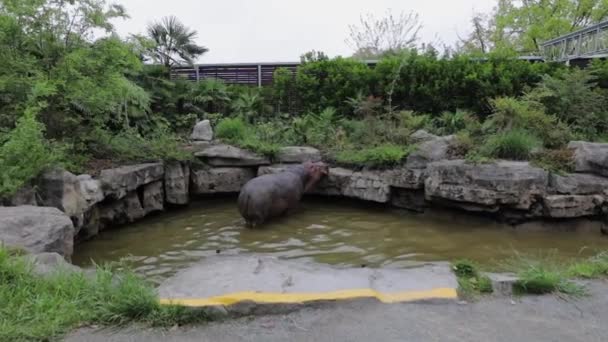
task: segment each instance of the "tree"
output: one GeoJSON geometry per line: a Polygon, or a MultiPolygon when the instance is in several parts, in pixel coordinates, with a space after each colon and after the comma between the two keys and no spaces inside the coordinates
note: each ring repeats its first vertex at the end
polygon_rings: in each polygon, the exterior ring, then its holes
{"type": "Polygon", "coordinates": [[[208,51],[206,47],[198,45],[195,42],[197,36],[197,32],[183,25],[175,16],[163,17],[160,21],[147,26],[147,36],[154,41],[154,45],[150,51],[149,56],[153,61],[161,64],[169,68],[175,65],[192,64],[195,59],[208,51]]]}
{"type": "Polygon", "coordinates": [[[488,52],[493,49],[500,49],[504,48],[516,50],[521,53],[539,53],[542,42],[568,33],[595,23],[599,22],[608,18],[608,0],[499,0],[493,12],[488,16],[476,14],[473,18],[472,23],[473,28],[470,36],[464,40],[461,49],[472,51],[488,52]]]}
{"type": "Polygon", "coordinates": [[[389,9],[383,18],[378,18],[371,14],[360,17],[360,25],[349,25],[350,33],[346,43],[355,50],[354,56],[360,58],[374,58],[386,52],[398,52],[404,50],[413,48],[419,40],[418,34],[422,27],[419,19],[419,15],[413,12],[406,13],[402,12],[395,16],[389,9]]]}

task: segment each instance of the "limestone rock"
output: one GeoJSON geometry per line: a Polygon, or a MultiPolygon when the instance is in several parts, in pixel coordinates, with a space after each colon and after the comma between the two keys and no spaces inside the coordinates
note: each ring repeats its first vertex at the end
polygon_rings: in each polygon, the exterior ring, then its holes
{"type": "Polygon", "coordinates": [[[148,163],[135,165],[125,166],[113,169],[101,170],[100,177],[103,191],[106,197],[110,197],[114,199],[120,199],[126,196],[130,192],[138,188],[143,185],[151,183],[163,179],[164,175],[164,167],[162,163],[148,163]]]}
{"type": "Polygon", "coordinates": [[[220,144],[218,145],[213,145],[203,149],[200,151],[195,153],[195,156],[201,158],[209,164],[213,166],[231,166],[236,167],[249,166],[270,165],[270,160],[255,153],[232,146],[228,145],[220,144]]]}
{"type": "Polygon", "coordinates": [[[411,169],[406,167],[398,168],[381,172],[382,177],[390,186],[402,188],[407,189],[423,189],[425,180],[427,175],[426,170],[422,169],[411,169]]]}
{"type": "Polygon", "coordinates": [[[145,215],[147,215],[153,212],[162,211],[164,210],[164,197],[165,197],[162,180],[157,182],[151,183],[144,186],[143,193],[143,207],[145,215]]]}
{"type": "Polygon", "coordinates": [[[197,141],[211,141],[213,138],[213,131],[209,120],[203,120],[199,122],[194,126],[193,131],[191,135],[191,139],[197,141]]]}
{"type": "Polygon", "coordinates": [[[100,214],[98,206],[94,206],[84,213],[83,218],[82,225],[81,229],[77,232],[76,240],[79,241],[87,240],[99,234],[100,226],[100,214]]]}
{"type": "Polygon", "coordinates": [[[303,163],[308,161],[312,161],[314,162],[323,160],[321,154],[319,150],[311,147],[291,146],[281,148],[278,153],[276,158],[279,163],[303,163]]]}
{"type": "Polygon", "coordinates": [[[429,133],[425,130],[419,130],[411,134],[409,138],[410,142],[415,144],[433,140],[434,140],[440,137],[430,133],[429,133]]]}
{"type": "Polygon", "coordinates": [[[71,217],[77,217],[83,214],[87,207],[87,202],[81,191],[81,185],[79,179],[74,175],[68,171],[56,169],[44,173],[40,178],[38,182],[38,193],[40,198],[41,206],[54,207],[62,211],[71,217]]]}
{"type": "Polygon", "coordinates": [[[599,214],[601,206],[604,202],[604,197],[599,195],[550,195],[543,198],[545,211],[545,215],[552,218],[569,218],[591,216],[599,214]]]}
{"type": "Polygon", "coordinates": [[[255,177],[255,171],[250,168],[236,168],[222,167],[220,168],[208,168],[194,169],[191,171],[192,193],[198,195],[221,193],[238,193],[244,184],[255,177]]]}
{"type": "MultiPolygon", "coordinates": [[[[38,205],[37,200],[37,195],[35,190],[32,186],[28,184],[16,191],[11,197],[4,201],[6,205],[11,206],[26,206],[24,205],[36,206],[38,205]]],[[[3,203],[0,197],[0,205],[3,203]]]]}
{"type": "Polygon", "coordinates": [[[421,142],[411,154],[407,157],[406,166],[411,169],[422,169],[426,168],[428,163],[434,162],[448,159],[450,148],[455,142],[455,136],[446,136],[444,137],[439,137],[421,142]]]}
{"type": "Polygon", "coordinates": [[[343,187],[342,192],[344,196],[373,202],[386,203],[390,201],[390,186],[379,172],[364,171],[362,172],[354,172],[351,177],[349,182],[343,187]]]}
{"type": "Polygon", "coordinates": [[[550,186],[551,190],[559,194],[574,195],[603,194],[608,194],[608,178],[597,176],[590,174],[568,174],[563,176],[552,174],[550,178],[550,186]]]}
{"type": "Polygon", "coordinates": [[[31,253],[55,252],[66,258],[70,258],[73,252],[73,245],[75,230],[72,222],[68,216],[56,208],[28,206],[21,206],[17,207],[0,207],[0,242],[9,246],[22,248],[31,253]]]}
{"type": "Polygon", "coordinates": [[[391,188],[391,204],[398,208],[406,209],[419,212],[423,212],[426,207],[425,194],[424,189],[416,189],[418,190],[399,188],[391,188]]]}
{"type": "Polygon", "coordinates": [[[105,197],[102,190],[101,182],[99,180],[93,179],[90,175],[84,174],[77,176],[77,178],[80,184],[80,191],[82,196],[86,202],[89,208],[100,202],[104,200],[105,197]]]}
{"type": "Polygon", "coordinates": [[[100,229],[105,229],[113,225],[119,225],[127,223],[131,223],[145,216],[145,212],[136,192],[131,192],[121,199],[100,206],[99,211],[100,229]]]}
{"type": "Polygon", "coordinates": [[[502,207],[521,210],[530,210],[539,197],[545,194],[548,183],[548,173],[542,169],[533,167],[526,162],[501,161],[496,163],[476,165],[470,164],[463,160],[454,160],[431,163],[428,168],[428,177],[425,182],[426,199],[433,202],[441,202],[468,210],[495,211],[502,207]]]}
{"type": "Polygon", "coordinates": [[[179,205],[184,205],[189,203],[190,172],[190,168],[188,165],[180,163],[173,163],[165,165],[165,175],[164,180],[166,201],[168,204],[179,205]]]}
{"type": "Polygon", "coordinates": [[[62,256],[57,253],[40,253],[33,255],[29,255],[25,258],[33,265],[33,271],[37,274],[43,276],[48,276],[58,272],[81,272],[82,270],[78,267],[66,261],[62,256]]]}
{"type": "Polygon", "coordinates": [[[573,141],[568,144],[568,148],[573,149],[574,150],[575,170],[577,172],[587,172],[597,174],[597,175],[608,176],[608,143],[594,143],[579,141],[573,141]]]}

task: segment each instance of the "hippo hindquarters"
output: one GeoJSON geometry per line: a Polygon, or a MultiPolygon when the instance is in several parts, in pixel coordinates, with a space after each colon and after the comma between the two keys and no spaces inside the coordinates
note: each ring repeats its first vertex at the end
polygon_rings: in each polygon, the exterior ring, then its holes
{"type": "Polygon", "coordinates": [[[266,210],[259,205],[254,197],[250,193],[250,192],[243,189],[239,195],[238,200],[238,208],[241,215],[245,220],[248,227],[254,227],[262,224],[265,220],[267,215],[266,210]]]}

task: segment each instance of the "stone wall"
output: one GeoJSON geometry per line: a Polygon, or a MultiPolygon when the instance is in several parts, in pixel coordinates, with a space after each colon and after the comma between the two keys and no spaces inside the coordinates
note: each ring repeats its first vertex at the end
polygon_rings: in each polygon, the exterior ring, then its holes
{"type": "MultiPolygon", "coordinates": [[[[319,150],[307,147],[288,147],[281,150],[273,165],[268,159],[237,147],[210,142],[201,145],[193,152],[197,160],[191,163],[151,163],[125,166],[101,171],[98,178],[87,175],[75,175],[63,170],[52,170],[42,175],[33,185],[22,190],[14,198],[6,200],[5,204],[20,207],[2,209],[12,215],[0,215],[0,241],[37,252],[56,252],[68,258],[72,252],[72,243],[91,238],[106,229],[134,222],[148,215],[166,210],[171,207],[187,205],[192,197],[220,194],[237,194],[245,183],[256,176],[283,171],[290,164],[322,159],[319,150]],[[40,241],[17,233],[31,228],[39,232],[40,241]],[[45,209],[35,210],[36,206],[53,208],[52,212],[45,209]],[[52,241],[43,241],[48,235],[52,241]],[[45,215],[50,217],[45,225],[45,215]]],[[[450,147],[454,141],[453,137],[437,137],[425,132],[417,132],[414,136],[420,145],[403,166],[389,170],[353,170],[337,167],[331,168],[329,174],[312,193],[317,195],[346,197],[385,204],[416,211],[423,211],[430,206],[445,206],[467,211],[488,213],[516,224],[531,219],[564,219],[584,217],[605,220],[608,212],[608,163],[608,144],[595,144],[575,141],[569,145],[575,150],[576,174],[553,174],[524,162],[500,161],[487,164],[473,164],[450,157],[450,147]]]]}

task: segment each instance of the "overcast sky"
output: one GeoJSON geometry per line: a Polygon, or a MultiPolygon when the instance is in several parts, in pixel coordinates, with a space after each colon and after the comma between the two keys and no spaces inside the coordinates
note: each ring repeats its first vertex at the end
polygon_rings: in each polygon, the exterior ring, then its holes
{"type": "Polygon", "coordinates": [[[211,50],[199,59],[200,63],[298,61],[300,55],[313,49],[324,52],[331,56],[352,54],[351,50],[344,41],[348,36],[348,25],[358,23],[360,14],[370,13],[380,15],[390,8],[395,12],[412,10],[419,13],[423,26],[421,36],[423,41],[435,41],[437,36],[446,44],[453,44],[457,39],[457,34],[464,35],[470,31],[470,18],[474,12],[488,12],[495,4],[494,0],[288,0],[113,0],[125,6],[131,18],[125,21],[115,22],[120,34],[143,33],[147,24],[164,16],[175,15],[186,25],[198,31],[198,42],[211,50]]]}

